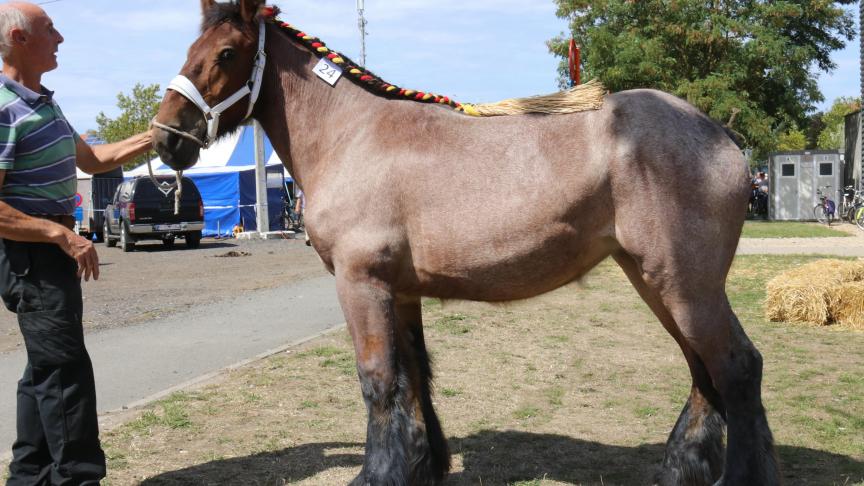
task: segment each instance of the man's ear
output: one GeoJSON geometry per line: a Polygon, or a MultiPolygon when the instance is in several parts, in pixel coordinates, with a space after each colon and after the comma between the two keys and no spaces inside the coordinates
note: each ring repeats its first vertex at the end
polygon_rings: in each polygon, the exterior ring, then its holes
{"type": "Polygon", "coordinates": [[[28,33],[22,29],[16,27],[9,31],[11,42],[17,44],[22,44],[27,43],[28,33]]]}

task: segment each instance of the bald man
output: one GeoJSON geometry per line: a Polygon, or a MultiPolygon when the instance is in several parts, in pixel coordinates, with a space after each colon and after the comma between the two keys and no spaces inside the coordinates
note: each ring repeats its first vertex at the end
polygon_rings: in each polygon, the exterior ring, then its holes
{"type": "Polygon", "coordinates": [[[32,3],[15,2],[0,4],[0,55],[4,64],[0,76],[0,266],[0,293],[7,308],[16,313],[29,360],[17,389],[17,433],[7,485],[96,485],[105,475],[105,459],[99,443],[93,370],[83,340],[81,279],[99,278],[98,256],[91,242],[73,232],[74,198],[77,190],[76,165],[88,174],[106,172],[151,149],[149,132],[114,144],[92,148],[85,144],[65,119],[51,92],[41,85],[42,75],[56,68],[58,47],[64,40],[47,14],[32,3]]]}

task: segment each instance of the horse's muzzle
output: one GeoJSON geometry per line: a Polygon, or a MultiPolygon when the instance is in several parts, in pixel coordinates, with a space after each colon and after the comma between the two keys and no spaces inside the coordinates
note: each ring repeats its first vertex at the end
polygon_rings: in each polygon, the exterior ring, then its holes
{"type": "Polygon", "coordinates": [[[153,146],[159,155],[163,163],[175,170],[184,170],[193,166],[198,160],[201,146],[192,141],[169,132],[158,129],[154,129],[153,138],[153,146]]]}

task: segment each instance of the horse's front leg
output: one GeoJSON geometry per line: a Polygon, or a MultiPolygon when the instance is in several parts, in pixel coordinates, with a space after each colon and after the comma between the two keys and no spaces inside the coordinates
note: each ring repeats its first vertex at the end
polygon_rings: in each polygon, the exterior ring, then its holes
{"type": "Polygon", "coordinates": [[[441,464],[440,457],[446,457],[446,445],[433,412],[424,421],[424,414],[432,410],[428,392],[428,382],[422,378],[429,375],[422,338],[422,330],[417,334],[407,316],[420,316],[398,304],[387,283],[368,277],[351,276],[337,271],[337,287],[340,300],[354,344],[361,390],[368,411],[368,419],[365,458],[362,470],[351,485],[436,485],[443,477],[447,466],[441,464]],[[424,355],[419,361],[416,355],[417,343],[423,347],[424,355]],[[435,435],[434,446],[430,449],[429,433],[435,435]],[[400,324],[400,314],[406,319],[400,324]]]}
{"type": "MultiPolygon", "coordinates": [[[[450,469],[450,457],[446,440],[432,402],[432,371],[431,362],[426,348],[422,324],[421,302],[419,298],[402,298],[397,300],[396,311],[398,325],[396,337],[396,344],[400,367],[404,371],[408,381],[404,396],[405,400],[405,408],[409,413],[411,421],[407,422],[411,470],[410,484],[436,484],[442,481],[450,469]]],[[[400,384],[405,382],[400,377],[400,384]]]]}

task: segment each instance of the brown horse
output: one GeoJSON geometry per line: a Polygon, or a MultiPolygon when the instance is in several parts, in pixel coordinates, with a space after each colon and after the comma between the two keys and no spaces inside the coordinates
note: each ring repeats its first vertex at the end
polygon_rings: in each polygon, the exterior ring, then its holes
{"type": "Polygon", "coordinates": [[[312,74],[322,53],[299,41],[295,32],[264,14],[260,0],[221,4],[203,0],[202,36],[193,44],[181,72],[208,103],[218,103],[235,94],[244,101],[224,110],[219,128],[176,86],[167,92],[157,117],[156,146],[165,163],[178,170],[192,166],[209,129],[221,136],[237,128],[251,104],[244,87],[252,75],[260,36],[266,34],[267,63],[260,86],[260,99],[250,108],[307,196],[306,226],[318,255],[336,279],[338,294],[353,341],[361,389],[368,411],[366,454],[362,470],[352,485],[439,484],[450,468],[449,451],[431,400],[431,371],[422,329],[421,296],[498,302],[533,297],[578,279],[605,258],[612,256],[683,351],[692,375],[691,394],[669,438],[662,470],[655,481],[664,485],[777,485],[780,477],[761,397],[762,360],[732,311],[725,292],[726,277],[736,249],[748,200],[748,170],[739,149],[723,128],[680,99],[657,91],[639,90],[610,94],[601,109],[566,115],[524,115],[474,119],[445,106],[390,99],[351,79],[341,79],[334,87],[312,74]],[[512,237],[513,226],[527,230],[528,237],[512,237]],[[724,424],[729,435],[724,452],[724,424]]]}

